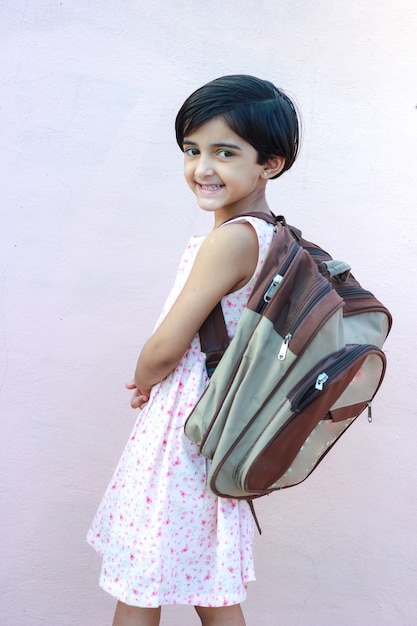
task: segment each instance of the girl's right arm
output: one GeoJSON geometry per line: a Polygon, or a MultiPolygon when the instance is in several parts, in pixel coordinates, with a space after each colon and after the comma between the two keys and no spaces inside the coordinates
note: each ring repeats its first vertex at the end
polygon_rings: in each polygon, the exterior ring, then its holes
{"type": "Polygon", "coordinates": [[[135,409],[144,403],[149,396],[152,386],[167,376],[176,366],[184,355],[192,340],[209,314],[222,297],[244,286],[251,278],[256,268],[258,257],[258,241],[256,233],[249,223],[237,223],[213,230],[203,242],[186,283],[174,304],[161,324],[144,346],[139,356],[134,379],[128,388],[135,389],[131,404],[135,409]]]}

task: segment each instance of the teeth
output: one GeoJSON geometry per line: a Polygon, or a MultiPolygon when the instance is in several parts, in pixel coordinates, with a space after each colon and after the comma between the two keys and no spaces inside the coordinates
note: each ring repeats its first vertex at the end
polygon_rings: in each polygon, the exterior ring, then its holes
{"type": "Polygon", "coordinates": [[[200,185],[203,190],[209,190],[209,191],[213,190],[213,191],[221,188],[223,186],[221,185],[200,185]]]}

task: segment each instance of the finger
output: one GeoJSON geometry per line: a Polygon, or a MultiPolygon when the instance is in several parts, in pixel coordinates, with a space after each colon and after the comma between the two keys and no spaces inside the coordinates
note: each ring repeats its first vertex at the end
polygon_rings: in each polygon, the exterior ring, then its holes
{"type": "Polygon", "coordinates": [[[138,393],[140,394],[134,394],[131,399],[131,407],[135,409],[140,408],[141,408],[146,405],[149,399],[150,398],[146,395],[142,394],[138,393]]]}
{"type": "Polygon", "coordinates": [[[140,400],[137,396],[133,396],[130,402],[131,408],[136,409],[140,408],[141,401],[140,400]]]}
{"type": "Polygon", "coordinates": [[[135,380],[133,380],[128,383],[125,384],[125,387],[130,390],[136,389],[136,385],[134,381],[135,380]]]}

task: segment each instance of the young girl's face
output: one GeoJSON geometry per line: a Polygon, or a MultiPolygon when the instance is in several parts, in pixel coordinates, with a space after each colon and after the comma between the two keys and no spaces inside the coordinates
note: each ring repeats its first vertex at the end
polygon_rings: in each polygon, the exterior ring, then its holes
{"type": "Polygon", "coordinates": [[[264,175],[265,166],[257,163],[258,155],[256,150],[247,142],[231,130],[222,117],[218,116],[209,120],[186,136],[183,141],[184,159],[184,172],[187,183],[196,196],[200,207],[205,210],[219,213],[216,217],[220,220],[237,215],[246,211],[266,210],[265,191],[266,179],[264,175]]]}

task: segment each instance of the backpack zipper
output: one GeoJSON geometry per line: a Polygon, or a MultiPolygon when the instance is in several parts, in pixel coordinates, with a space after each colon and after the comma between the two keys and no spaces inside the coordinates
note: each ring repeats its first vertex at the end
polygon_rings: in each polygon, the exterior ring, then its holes
{"type": "Polygon", "coordinates": [[[277,356],[278,360],[282,361],[285,360],[290,342],[298,328],[311,311],[324,296],[332,291],[331,283],[324,282],[320,282],[319,286],[315,285],[307,298],[293,315],[286,325],[287,326],[284,338],[277,356]]]}
{"type": "Polygon", "coordinates": [[[329,377],[326,373],[325,371],[317,376],[315,384],[315,389],[322,391],[323,389],[324,384],[326,383],[329,377]]]}
{"type": "Polygon", "coordinates": [[[361,288],[355,287],[350,288],[345,286],[342,287],[338,288],[337,287],[337,291],[341,297],[346,298],[353,297],[366,298],[370,297],[374,297],[373,293],[367,290],[361,288]]]}
{"type": "Polygon", "coordinates": [[[292,337],[292,333],[287,333],[281,345],[277,358],[281,361],[285,360],[288,349],[289,342],[291,341],[292,337]]]}
{"type": "Polygon", "coordinates": [[[269,303],[283,278],[282,274],[277,274],[272,280],[263,297],[263,299],[265,303],[269,303]]]}
{"type": "Polygon", "coordinates": [[[392,324],[392,319],[390,314],[387,310],[385,306],[376,299],[373,293],[360,287],[353,286],[351,289],[345,285],[341,287],[336,286],[335,289],[341,298],[345,299],[346,305],[343,313],[344,317],[352,316],[357,314],[370,313],[382,313],[387,316],[388,322],[388,333],[392,324]],[[356,301],[372,299],[371,303],[367,305],[362,304],[358,304],[359,308],[353,308],[356,301]]]}
{"type": "Polygon", "coordinates": [[[289,251],[286,257],[282,263],[277,274],[273,277],[265,291],[264,295],[259,304],[254,311],[257,313],[262,314],[268,304],[271,300],[275,294],[284,276],[292,262],[297,253],[300,248],[296,242],[294,241],[291,246],[289,251]]]}
{"type": "Polygon", "coordinates": [[[302,246],[304,250],[305,250],[309,253],[311,257],[319,259],[323,261],[327,261],[332,260],[332,259],[331,255],[322,249],[308,246],[302,246]]]}
{"type": "Polygon", "coordinates": [[[324,360],[314,368],[314,372],[307,375],[304,380],[293,391],[292,397],[288,397],[293,411],[299,413],[322,392],[325,387],[333,383],[343,369],[364,354],[370,351],[378,350],[380,353],[380,349],[375,346],[366,344],[359,344],[348,347],[351,349],[341,351],[335,361],[326,365],[326,363],[332,355],[324,360]]]}

